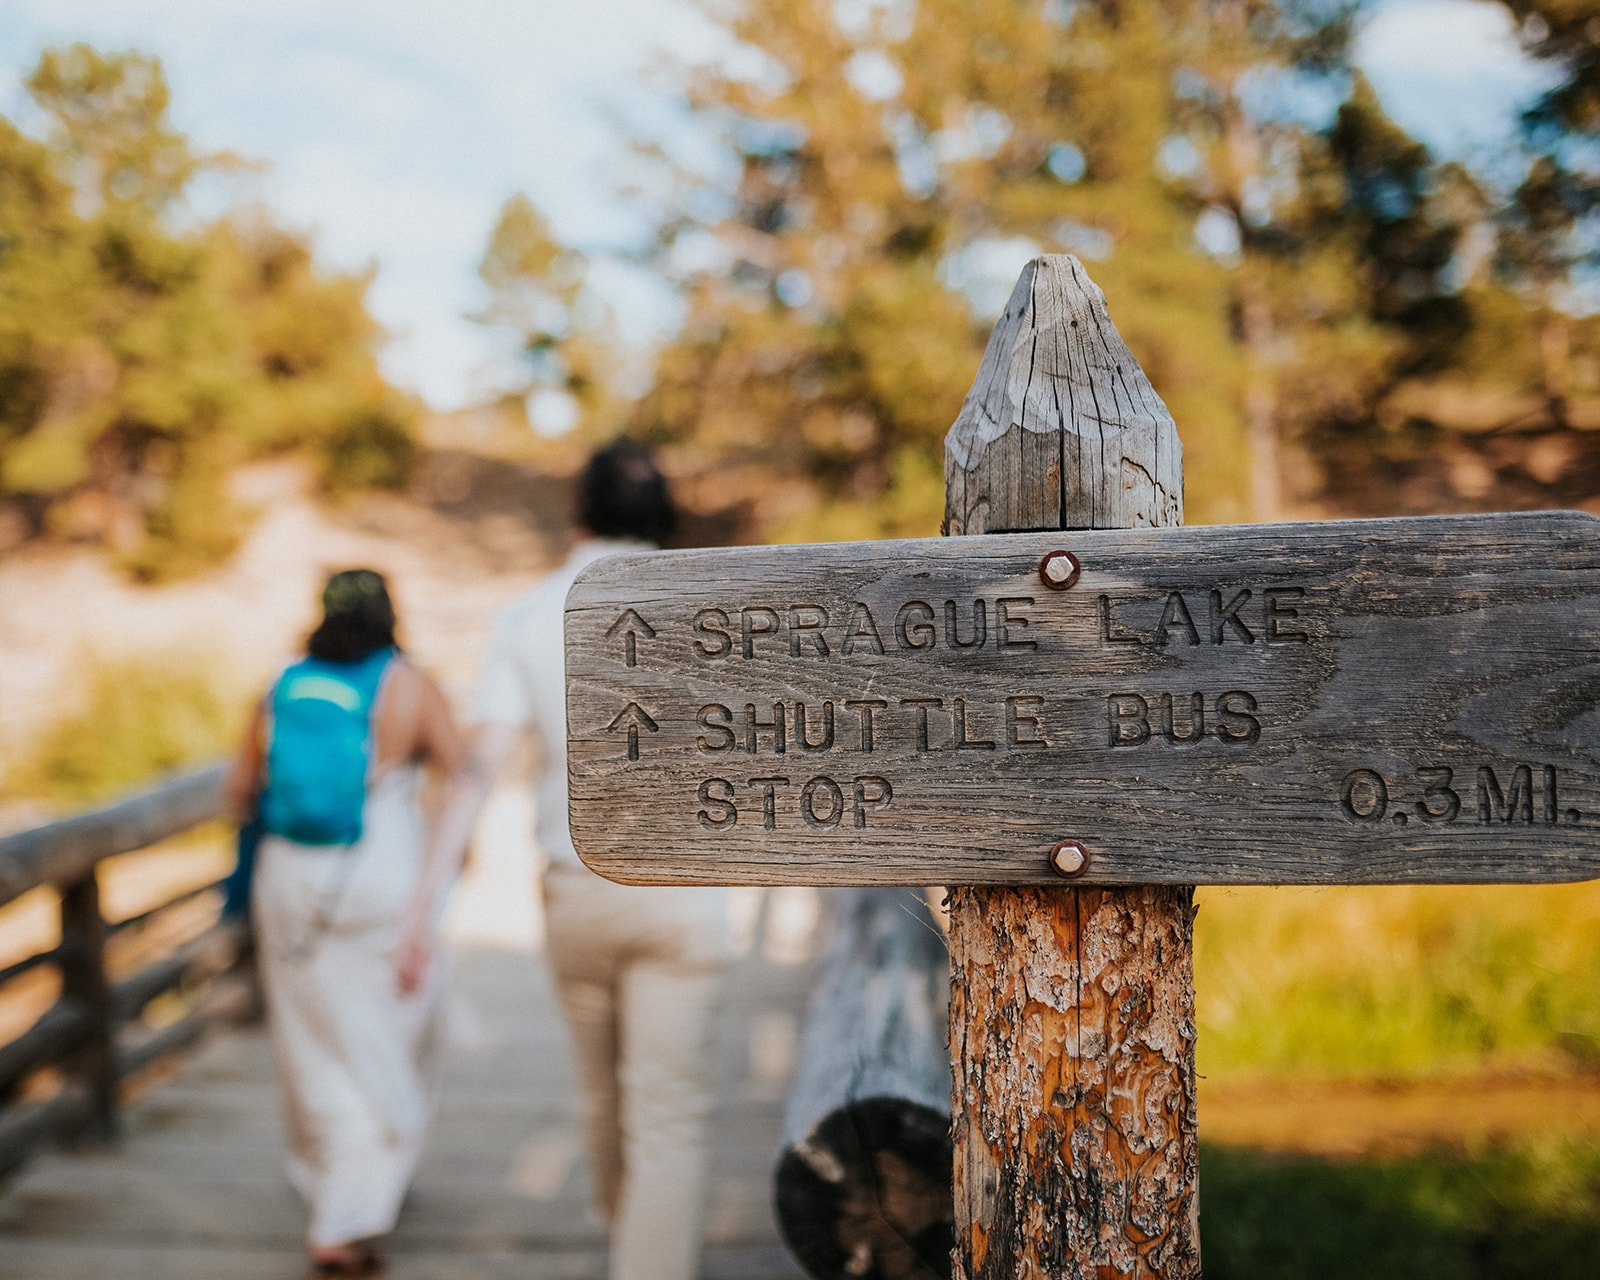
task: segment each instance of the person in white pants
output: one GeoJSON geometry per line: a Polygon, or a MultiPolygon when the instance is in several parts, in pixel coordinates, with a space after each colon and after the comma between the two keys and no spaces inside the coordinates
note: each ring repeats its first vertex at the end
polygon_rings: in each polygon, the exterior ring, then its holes
{"type": "Polygon", "coordinates": [[[464,855],[473,822],[496,776],[525,733],[537,748],[536,838],[547,862],[542,884],[550,965],[572,1038],[583,1105],[590,1171],[599,1209],[610,1233],[610,1280],[692,1280],[699,1272],[708,1169],[707,1136],[717,1009],[730,952],[724,889],[620,886],[584,868],[573,848],[567,812],[563,607],[568,589],[584,567],[608,553],[657,547],[671,534],[677,516],[663,477],[644,448],[623,442],[596,453],[578,483],[580,539],[564,564],[496,618],[476,698],[468,764],[454,782],[396,953],[402,990],[422,985],[429,965],[433,920],[464,855]]]}

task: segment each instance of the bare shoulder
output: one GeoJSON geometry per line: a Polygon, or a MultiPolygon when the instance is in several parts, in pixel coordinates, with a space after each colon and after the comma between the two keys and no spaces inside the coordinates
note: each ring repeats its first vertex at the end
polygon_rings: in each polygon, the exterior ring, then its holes
{"type": "Polygon", "coordinates": [[[393,665],[392,679],[396,686],[396,693],[407,702],[414,704],[420,700],[444,699],[442,688],[430,673],[413,659],[403,653],[397,655],[393,665]]]}

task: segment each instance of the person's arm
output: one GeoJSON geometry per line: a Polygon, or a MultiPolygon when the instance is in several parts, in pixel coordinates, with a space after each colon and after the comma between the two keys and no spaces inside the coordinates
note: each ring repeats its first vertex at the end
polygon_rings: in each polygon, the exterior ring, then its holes
{"type": "Polygon", "coordinates": [[[444,693],[433,679],[420,669],[406,664],[418,683],[416,735],[414,754],[427,768],[448,780],[460,769],[466,746],[463,736],[455,721],[444,693]]]}
{"type": "Polygon", "coordinates": [[[453,881],[464,857],[481,798],[467,811],[471,798],[463,792],[462,783],[470,774],[469,743],[456,724],[444,694],[437,684],[419,669],[411,668],[418,682],[414,757],[445,780],[445,793],[440,809],[429,829],[422,870],[414,895],[413,910],[430,921],[438,902],[453,881]]]}
{"type": "Polygon", "coordinates": [[[420,987],[432,958],[434,922],[442,900],[461,868],[475,823],[496,779],[521,738],[521,727],[509,724],[483,724],[471,729],[463,755],[448,784],[440,813],[429,834],[421,872],[403,921],[395,963],[400,991],[410,993],[420,987]]]}
{"type": "Polygon", "coordinates": [[[517,745],[531,714],[518,650],[516,624],[502,616],[491,631],[475,701],[477,724],[468,734],[446,786],[442,806],[428,836],[421,873],[405,915],[395,959],[400,990],[410,992],[420,987],[430,960],[438,911],[464,860],[474,825],[498,774],[517,745]]]}
{"type": "Polygon", "coordinates": [[[521,738],[521,729],[514,725],[490,724],[475,726],[470,730],[458,768],[451,775],[439,813],[428,838],[423,867],[414,898],[414,906],[427,910],[430,916],[462,867],[475,823],[500,772],[521,738]]]}
{"type": "Polygon", "coordinates": [[[230,767],[224,782],[224,792],[229,815],[236,824],[243,825],[254,816],[261,784],[265,758],[266,704],[264,698],[256,704],[239,750],[230,767]]]}

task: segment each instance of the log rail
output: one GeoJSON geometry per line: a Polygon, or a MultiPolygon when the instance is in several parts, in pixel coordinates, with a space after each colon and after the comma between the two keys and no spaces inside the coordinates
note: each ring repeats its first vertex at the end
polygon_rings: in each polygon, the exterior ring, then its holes
{"type": "Polygon", "coordinates": [[[796,1069],[785,1112],[783,1147],[774,1175],[775,1210],[783,1238],[796,1261],[816,1280],[863,1277],[875,1280],[948,1280],[952,1239],[950,1072],[943,1016],[949,963],[944,937],[919,891],[879,887],[827,889],[830,936],[809,1000],[796,1069]]]}
{"type": "Polygon", "coordinates": [[[217,1019],[238,1016],[253,1007],[248,926],[243,920],[219,920],[136,971],[114,975],[106,960],[111,944],[147,933],[201,898],[218,896],[221,881],[191,887],[133,916],[109,922],[101,910],[98,871],[106,859],[150,846],[222,815],[222,765],[171,776],[103,807],[0,838],[0,909],[34,889],[49,886],[59,892],[60,943],[0,968],[0,1001],[14,981],[49,965],[60,977],[60,996],[30,1027],[0,1047],[0,1176],[21,1164],[33,1151],[50,1140],[110,1141],[117,1133],[120,1085],[159,1059],[193,1044],[217,1019]],[[185,1011],[177,1020],[152,1028],[141,1017],[152,1002],[175,991],[183,994],[185,1011]]]}

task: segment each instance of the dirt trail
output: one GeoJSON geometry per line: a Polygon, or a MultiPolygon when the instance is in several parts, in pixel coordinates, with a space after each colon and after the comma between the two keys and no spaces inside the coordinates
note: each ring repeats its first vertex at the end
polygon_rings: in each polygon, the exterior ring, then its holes
{"type": "Polygon", "coordinates": [[[1208,1141],[1269,1151],[1346,1158],[1373,1156],[1396,1157],[1437,1148],[1471,1151],[1529,1137],[1579,1138],[1600,1136],[1600,1076],[1525,1078],[1486,1077],[1396,1084],[1368,1081],[1269,1081],[1220,1084],[1202,1083],[1200,1097],[1201,1132],[1208,1141]]]}

